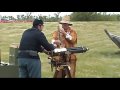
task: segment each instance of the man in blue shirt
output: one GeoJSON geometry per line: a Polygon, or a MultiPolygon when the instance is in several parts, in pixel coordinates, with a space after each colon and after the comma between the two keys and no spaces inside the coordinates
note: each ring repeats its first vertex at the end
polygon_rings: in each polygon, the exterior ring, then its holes
{"type": "Polygon", "coordinates": [[[44,22],[42,20],[36,19],[33,22],[33,27],[29,29],[25,30],[22,36],[20,43],[18,56],[19,72],[19,77],[22,78],[41,78],[41,65],[40,56],[39,58],[38,52],[42,52],[47,53],[47,51],[50,51],[55,49],[53,45],[49,43],[44,34],[42,31],[44,26],[44,22]]]}

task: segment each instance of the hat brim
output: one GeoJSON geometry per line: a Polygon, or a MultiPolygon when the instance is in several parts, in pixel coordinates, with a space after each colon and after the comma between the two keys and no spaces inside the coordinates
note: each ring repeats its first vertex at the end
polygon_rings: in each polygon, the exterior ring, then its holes
{"type": "Polygon", "coordinates": [[[71,26],[73,24],[70,23],[61,21],[61,22],[58,23],[61,24],[67,24],[71,26]]]}

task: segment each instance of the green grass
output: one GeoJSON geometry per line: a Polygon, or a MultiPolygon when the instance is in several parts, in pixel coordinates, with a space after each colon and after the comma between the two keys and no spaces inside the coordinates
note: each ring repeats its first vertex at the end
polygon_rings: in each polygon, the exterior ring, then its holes
{"type": "MultiPolygon", "coordinates": [[[[73,28],[77,31],[78,37],[78,44],[75,46],[79,46],[82,45],[86,46],[90,49],[88,52],[81,54],[83,53],[77,54],[78,61],[77,59],[76,73],[76,77],[79,78],[115,78],[120,77],[120,51],[118,47],[110,40],[106,34],[105,35],[104,29],[106,29],[114,34],[119,35],[120,35],[120,22],[115,21],[117,22],[111,21],[113,22],[105,21],[98,21],[94,22],[73,22],[73,28]]],[[[2,61],[7,62],[9,61],[9,48],[10,44],[15,43],[19,43],[21,38],[21,36],[24,30],[31,27],[31,23],[4,23],[0,23],[0,48],[2,51],[2,61]]],[[[44,54],[40,54],[42,65],[42,77],[45,78],[52,78],[54,73],[52,72],[51,71],[50,64],[48,64],[49,60],[48,60],[46,55],[44,54]]],[[[58,29],[57,28],[58,23],[56,22],[46,22],[45,25],[43,32],[44,32],[49,42],[51,41],[52,37],[52,32],[58,29]]]]}

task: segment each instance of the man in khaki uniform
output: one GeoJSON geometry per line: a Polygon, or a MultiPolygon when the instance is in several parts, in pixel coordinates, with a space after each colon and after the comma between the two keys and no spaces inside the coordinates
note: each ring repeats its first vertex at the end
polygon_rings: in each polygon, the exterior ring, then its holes
{"type": "MultiPolygon", "coordinates": [[[[60,22],[58,23],[63,26],[59,27],[61,26],[59,26],[58,30],[54,32],[53,32],[52,36],[53,34],[52,44],[57,48],[63,48],[61,47],[66,48],[75,47],[75,44],[77,44],[77,34],[75,30],[71,28],[72,24],[70,22],[70,17],[68,16],[64,16],[60,22]]],[[[77,59],[75,54],[71,54],[70,57],[70,61],[69,59],[70,63],[70,69],[71,67],[70,71],[72,78],[75,78],[76,65],[76,61],[77,59]]]]}

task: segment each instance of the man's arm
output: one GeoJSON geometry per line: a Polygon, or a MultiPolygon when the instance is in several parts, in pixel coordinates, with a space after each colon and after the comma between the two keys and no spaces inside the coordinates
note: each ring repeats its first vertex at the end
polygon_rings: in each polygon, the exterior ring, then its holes
{"type": "Polygon", "coordinates": [[[37,34],[37,39],[43,47],[45,49],[48,51],[54,50],[55,49],[53,45],[49,43],[45,36],[42,32],[39,32],[38,36],[37,34]]]}
{"type": "Polygon", "coordinates": [[[58,38],[58,32],[56,31],[52,33],[52,39],[51,43],[56,47],[60,47],[58,46],[62,43],[61,42],[58,38]]]}
{"type": "Polygon", "coordinates": [[[70,43],[74,44],[77,43],[77,33],[75,31],[71,31],[73,32],[67,34],[66,37],[66,41],[67,39],[70,43]]]}
{"type": "Polygon", "coordinates": [[[61,32],[64,36],[67,41],[73,44],[77,43],[77,33],[76,32],[72,30],[71,32],[65,32],[64,29],[61,29],[61,32]]]}

